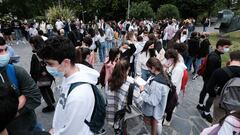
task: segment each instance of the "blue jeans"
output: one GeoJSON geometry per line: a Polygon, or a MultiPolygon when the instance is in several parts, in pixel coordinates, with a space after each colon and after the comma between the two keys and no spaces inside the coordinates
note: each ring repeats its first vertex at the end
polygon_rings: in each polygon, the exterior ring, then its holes
{"type": "Polygon", "coordinates": [[[187,70],[190,71],[191,71],[191,67],[194,59],[194,57],[189,56],[186,58],[185,65],[187,66],[187,70]]]}
{"type": "Polygon", "coordinates": [[[106,48],[106,42],[102,42],[100,43],[99,52],[99,56],[100,62],[104,62],[105,58],[106,48]]]}
{"type": "Polygon", "coordinates": [[[203,32],[207,32],[208,28],[208,26],[203,26],[203,32]]]}
{"type": "Polygon", "coordinates": [[[17,41],[21,40],[21,30],[19,29],[14,29],[15,35],[16,35],[16,39],[17,41]]]}
{"type": "Polygon", "coordinates": [[[198,58],[195,63],[195,68],[197,72],[202,62],[202,59],[204,58],[198,58]]]}
{"type": "Polygon", "coordinates": [[[141,69],[141,74],[142,72],[141,78],[145,80],[146,82],[148,79],[151,75],[149,70],[141,69]]]}
{"type": "Polygon", "coordinates": [[[111,40],[106,40],[106,42],[108,50],[111,50],[109,49],[113,48],[113,41],[111,40]]]}

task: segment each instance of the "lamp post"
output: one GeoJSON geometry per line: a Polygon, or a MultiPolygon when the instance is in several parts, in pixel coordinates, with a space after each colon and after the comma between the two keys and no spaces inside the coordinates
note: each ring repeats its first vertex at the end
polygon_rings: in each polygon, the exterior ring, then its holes
{"type": "Polygon", "coordinates": [[[82,18],[84,23],[85,22],[84,17],[84,13],[88,12],[87,11],[83,11],[82,14],[82,18]]]}
{"type": "Polygon", "coordinates": [[[127,19],[129,19],[130,9],[130,0],[128,0],[128,4],[127,15],[127,19]]]}

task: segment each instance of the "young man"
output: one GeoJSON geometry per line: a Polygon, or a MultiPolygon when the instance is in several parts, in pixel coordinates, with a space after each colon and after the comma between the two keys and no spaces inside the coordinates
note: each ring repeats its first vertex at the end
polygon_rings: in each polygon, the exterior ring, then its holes
{"type": "Polygon", "coordinates": [[[14,70],[8,70],[9,72],[11,71],[11,74],[8,73],[7,70],[10,66],[8,64],[10,59],[7,44],[6,46],[5,41],[1,36],[0,38],[0,73],[1,77],[0,81],[0,85],[6,85],[10,86],[15,85],[15,90],[18,91],[19,95],[20,102],[22,103],[22,106],[18,108],[18,112],[16,117],[8,126],[8,130],[16,130],[20,129],[23,130],[29,130],[29,131],[33,130],[36,124],[36,115],[34,111],[34,109],[40,105],[41,101],[41,96],[40,91],[34,81],[26,71],[21,67],[17,66],[13,66],[14,70]],[[11,78],[13,79],[14,78],[18,84],[18,86],[16,86],[16,84],[13,84],[13,80],[11,80],[11,78]],[[13,76],[15,73],[15,79],[13,76]]]}
{"type": "Polygon", "coordinates": [[[208,56],[206,66],[205,72],[203,76],[203,79],[204,83],[203,88],[200,94],[199,103],[197,106],[197,108],[202,114],[202,115],[207,121],[211,123],[212,122],[212,118],[209,112],[202,113],[205,110],[204,107],[203,103],[207,93],[207,85],[212,74],[215,70],[221,67],[221,55],[228,52],[231,45],[231,41],[230,41],[226,39],[219,39],[216,45],[216,47],[215,51],[211,52],[208,56]]]}
{"type": "Polygon", "coordinates": [[[17,129],[12,130],[8,130],[6,129],[7,125],[13,121],[16,116],[18,112],[18,108],[20,107],[22,103],[20,102],[23,102],[19,100],[17,92],[15,90],[5,86],[0,86],[1,91],[0,92],[0,122],[0,135],[50,135],[49,133],[45,132],[34,132],[28,131],[24,129],[20,129],[16,130],[17,129]]]}
{"type": "MultiPolygon", "coordinates": [[[[219,102],[220,98],[219,96],[224,86],[231,78],[236,77],[240,77],[240,50],[237,50],[230,53],[230,65],[226,67],[217,69],[212,75],[208,83],[207,89],[209,94],[209,97],[206,103],[205,110],[205,114],[210,112],[211,104],[212,106],[214,100],[213,118],[213,123],[211,124],[215,124],[218,123],[220,119],[224,117],[226,115],[226,111],[219,107],[219,102]],[[228,70],[230,71],[232,75],[231,76],[227,75],[229,74],[225,71],[228,70]],[[218,91],[216,92],[215,93],[215,89],[216,87],[218,91]]],[[[236,94],[235,96],[237,96],[236,94]]],[[[238,96],[240,96],[239,94],[238,96]]],[[[238,109],[237,107],[236,109],[238,109]]]]}
{"type": "Polygon", "coordinates": [[[51,131],[52,134],[57,135],[93,135],[89,128],[87,124],[85,124],[84,120],[90,121],[93,112],[95,101],[95,99],[91,84],[96,85],[98,80],[99,74],[96,70],[92,69],[81,64],[75,64],[75,48],[71,41],[63,37],[54,37],[46,40],[46,46],[39,52],[39,56],[46,61],[47,65],[47,69],[49,73],[56,77],[63,77],[62,88],[60,97],[56,107],[54,116],[53,121],[53,128],[51,131]],[[84,84],[76,86],[69,94],[70,85],[77,82],[85,82],[90,84],[84,84]]]}

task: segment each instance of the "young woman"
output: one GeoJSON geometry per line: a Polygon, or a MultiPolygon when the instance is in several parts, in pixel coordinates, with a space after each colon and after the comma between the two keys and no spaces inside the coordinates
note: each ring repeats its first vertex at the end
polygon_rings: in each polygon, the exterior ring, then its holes
{"type": "Polygon", "coordinates": [[[109,56],[106,61],[103,67],[105,71],[105,75],[104,80],[105,90],[109,89],[108,88],[108,83],[110,78],[111,78],[113,70],[116,64],[116,63],[118,60],[120,56],[120,52],[118,48],[111,48],[109,52],[109,56]]]}
{"type": "MultiPolygon", "coordinates": [[[[182,80],[184,73],[184,71],[186,68],[185,64],[179,60],[179,55],[176,49],[170,49],[166,51],[165,56],[165,57],[167,60],[164,66],[165,66],[165,70],[171,78],[172,83],[176,86],[176,90],[178,96],[179,95],[181,88],[182,80]]],[[[164,125],[168,125],[169,127],[172,116],[173,110],[167,113],[166,121],[164,121],[164,125]]]]}
{"type": "Polygon", "coordinates": [[[43,39],[39,36],[35,36],[35,37],[30,38],[30,43],[33,49],[33,54],[31,59],[31,63],[30,72],[31,76],[37,84],[43,97],[43,98],[47,104],[47,107],[43,108],[42,111],[43,112],[51,112],[55,110],[54,104],[55,102],[54,96],[51,87],[52,82],[54,79],[54,77],[47,72],[45,65],[37,55],[37,53],[42,47],[43,49],[44,43],[43,39]],[[43,78],[48,78],[47,80],[51,81],[49,82],[51,83],[47,86],[41,86],[39,83],[40,79],[42,79],[43,78]]]}
{"type": "MultiPolygon", "coordinates": [[[[127,98],[129,87],[131,83],[134,83],[134,79],[127,75],[130,69],[130,65],[128,61],[124,60],[121,60],[116,63],[116,64],[113,71],[113,75],[109,83],[109,89],[107,92],[107,105],[106,109],[107,113],[106,116],[107,122],[111,125],[113,125],[114,121],[114,114],[118,111],[122,109],[127,103],[127,98]]],[[[137,86],[134,88],[133,99],[133,105],[137,106],[137,107],[141,108],[142,100],[142,99],[140,96],[140,91],[137,86]]]]}
{"type": "Polygon", "coordinates": [[[219,124],[216,124],[210,127],[203,130],[200,135],[206,135],[211,134],[211,135],[215,134],[222,135],[227,135],[229,134],[236,135],[240,133],[240,111],[235,111],[237,112],[233,112],[228,115],[221,120],[220,120],[219,124]]]}
{"type": "Polygon", "coordinates": [[[146,62],[147,62],[149,58],[154,57],[158,56],[157,55],[157,53],[154,48],[154,41],[147,41],[142,51],[141,52],[140,56],[138,58],[136,68],[136,72],[137,76],[141,76],[141,78],[142,78],[147,81],[147,80],[150,76],[150,73],[147,66],[146,67],[146,62]]]}
{"type": "Polygon", "coordinates": [[[165,110],[167,102],[168,92],[169,94],[169,89],[168,85],[170,81],[163,69],[163,67],[161,63],[157,58],[153,57],[148,60],[146,64],[148,68],[152,75],[148,80],[148,84],[144,86],[140,86],[141,94],[142,99],[143,97],[143,104],[142,109],[143,113],[145,116],[145,122],[148,123],[150,122],[151,128],[151,135],[155,135],[159,134],[160,135],[162,131],[162,125],[163,117],[165,110]]]}
{"type": "Polygon", "coordinates": [[[106,54],[106,43],[105,39],[106,37],[103,30],[101,28],[99,31],[99,35],[97,36],[98,40],[100,43],[99,52],[99,56],[100,62],[104,62],[106,54]]]}

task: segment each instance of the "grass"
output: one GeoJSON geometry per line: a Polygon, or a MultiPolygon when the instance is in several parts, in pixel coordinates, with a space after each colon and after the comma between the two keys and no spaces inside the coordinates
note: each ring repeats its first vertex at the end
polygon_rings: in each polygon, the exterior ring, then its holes
{"type": "MultiPolygon", "coordinates": [[[[231,41],[232,42],[232,46],[230,48],[230,52],[236,50],[240,50],[240,31],[235,31],[237,32],[233,32],[229,33],[223,35],[225,36],[229,36],[229,38],[231,41]]],[[[213,48],[215,48],[215,46],[219,38],[218,34],[214,33],[212,33],[209,38],[213,48]]],[[[222,64],[223,66],[226,65],[226,64],[229,60],[229,53],[225,53],[227,54],[222,55],[222,64]]]]}

